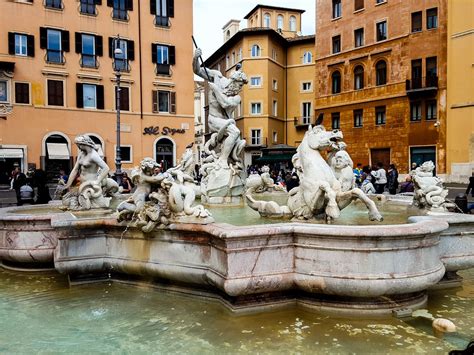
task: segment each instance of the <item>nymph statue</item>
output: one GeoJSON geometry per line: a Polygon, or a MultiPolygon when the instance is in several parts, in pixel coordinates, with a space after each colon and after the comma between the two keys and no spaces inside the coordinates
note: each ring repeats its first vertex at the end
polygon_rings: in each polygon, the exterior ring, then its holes
{"type": "Polygon", "coordinates": [[[454,204],[445,200],[448,194],[448,190],[444,188],[443,183],[441,179],[433,175],[433,173],[435,166],[432,161],[427,161],[410,173],[414,184],[414,205],[419,207],[428,209],[434,211],[447,211],[448,208],[454,208],[454,204]]]}
{"type": "Polygon", "coordinates": [[[112,197],[119,189],[117,182],[107,177],[110,170],[108,166],[99,155],[95,144],[89,136],[85,135],[80,135],[75,138],[75,143],[79,150],[79,152],[76,163],[70,174],[64,190],[69,190],[62,198],[62,202],[65,209],[76,210],[86,210],[94,208],[108,208],[112,197]]]}
{"type": "Polygon", "coordinates": [[[219,71],[201,67],[198,60],[201,55],[201,50],[197,48],[193,58],[193,67],[194,73],[207,81],[209,86],[208,100],[209,104],[209,114],[208,121],[212,136],[205,145],[204,151],[208,156],[204,161],[200,171],[203,177],[202,183],[204,198],[208,203],[221,203],[234,197],[240,197],[243,193],[244,185],[240,175],[243,169],[243,159],[242,152],[246,141],[240,138],[240,132],[236,125],[235,120],[231,118],[235,110],[241,102],[239,94],[247,80],[246,75],[242,72],[240,66],[228,79],[219,71]]]}

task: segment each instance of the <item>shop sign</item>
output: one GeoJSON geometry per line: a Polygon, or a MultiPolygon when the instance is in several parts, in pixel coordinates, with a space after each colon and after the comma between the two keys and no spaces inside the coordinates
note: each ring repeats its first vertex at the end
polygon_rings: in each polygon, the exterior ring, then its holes
{"type": "Polygon", "coordinates": [[[164,127],[160,130],[160,126],[151,126],[149,127],[145,127],[143,133],[143,135],[168,135],[183,134],[185,133],[185,129],[171,128],[166,126],[164,127]]]}

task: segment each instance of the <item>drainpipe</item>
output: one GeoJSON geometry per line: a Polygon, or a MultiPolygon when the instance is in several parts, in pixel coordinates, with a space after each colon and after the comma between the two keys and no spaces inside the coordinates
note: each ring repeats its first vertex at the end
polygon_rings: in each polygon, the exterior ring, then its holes
{"type": "Polygon", "coordinates": [[[285,144],[288,145],[288,126],[287,128],[288,122],[288,89],[287,91],[288,86],[287,82],[288,74],[288,61],[287,63],[288,57],[288,49],[286,49],[285,58],[286,61],[285,66],[285,123],[284,127],[285,139],[285,144]]]}
{"type": "Polygon", "coordinates": [[[139,83],[140,105],[140,118],[143,119],[143,90],[142,85],[143,87],[142,74],[142,46],[141,39],[142,41],[141,30],[141,8],[140,1],[138,1],[138,30],[139,38],[138,36],[139,58],[139,83]]]}

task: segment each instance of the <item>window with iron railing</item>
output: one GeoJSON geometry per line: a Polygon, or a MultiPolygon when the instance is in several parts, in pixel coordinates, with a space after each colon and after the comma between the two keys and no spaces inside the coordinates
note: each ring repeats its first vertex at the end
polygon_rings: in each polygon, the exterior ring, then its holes
{"type": "Polygon", "coordinates": [[[79,6],[80,12],[81,14],[92,15],[96,15],[96,4],[102,3],[101,2],[101,0],[80,0],[80,8],[79,6]]]}
{"type": "Polygon", "coordinates": [[[45,59],[47,63],[65,64],[64,52],[69,52],[69,31],[40,27],[40,48],[46,49],[45,59]]]}
{"type": "Polygon", "coordinates": [[[150,12],[155,15],[155,25],[163,27],[169,27],[170,23],[169,18],[174,17],[174,0],[150,0],[150,12]]]}
{"type": "Polygon", "coordinates": [[[63,7],[62,0],[45,0],[44,5],[46,8],[57,9],[62,9],[63,7]]]}
{"type": "Polygon", "coordinates": [[[171,65],[175,65],[175,47],[161,44],[152,44],[152,60],[156,65],[156,74],[161,75],[171,75],[171,65]]]}
{"type": "Polygon", "coordinates": [[[127,21],[129,20],[129,16],[128,11],[132,11],[133,9],[133,0],[107,0],[107,6],[112,7],[112,17],[116,20],[127,21]]]}

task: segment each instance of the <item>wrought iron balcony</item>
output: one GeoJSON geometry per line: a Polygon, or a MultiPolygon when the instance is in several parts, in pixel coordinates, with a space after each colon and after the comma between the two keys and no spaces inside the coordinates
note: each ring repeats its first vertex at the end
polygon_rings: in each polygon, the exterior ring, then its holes
{"type": "Polygon", "coordinates": [[[246,137],[244,138],[246,141],[246,147],[255,148],[260,148],[267,147],[267,137],[246,137]]]}
{"type": "Polygon", "coordinates": [[[303,116],[301,117],[294,117],[294,124],[297,129],[305,129],[311,124],[314,122],[314,117],[312,116],[303,116]]]}
{"type": "Polygon", "coordinates": [[[414,78],[406,80],[406,91],[409,96],[428,96],[433,94],[437,92],[438,88],[438,76],[434,75],[424,77],[414,78]]]}

